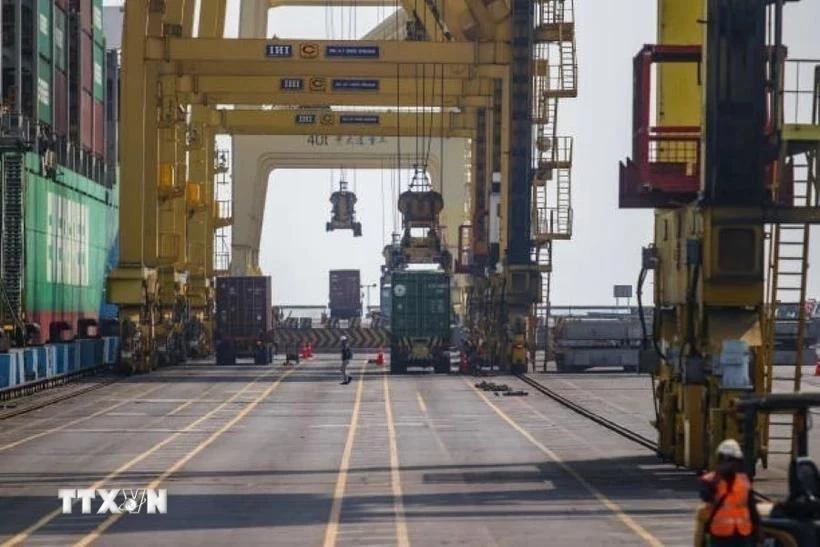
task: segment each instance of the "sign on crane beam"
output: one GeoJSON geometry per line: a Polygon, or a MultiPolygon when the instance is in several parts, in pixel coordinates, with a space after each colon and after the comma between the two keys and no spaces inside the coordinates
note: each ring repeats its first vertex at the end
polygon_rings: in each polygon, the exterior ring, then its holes
{"type": "Polygon", "coordinates": [[[293,53],[293,49],[292,45],[288,44],[266,44],[265,49],[265,53],[266,57],[275,58],[288,58],[292,57],[293,53]]]}
{"type": "Polygon", "coordinates": [[[344,114],[339,116],[339,124],[380,124],[380,116],[376,115],[358,114],[344,114]]]}
{"type": "Polygon", "coordinates": [[[332,79],[332,89],[335,91],[378,91],[380,87],[379,79],[332,79]]]}
{"type": "Polygon", "coordinates": [[[304,89],[304,79],[300,78],[282,78],[280,84],[282,90],[287,91],[300,91],[304,89]]]}
{"type": "Polygon", "coordinates": [[[325,51],[325,56],[330,58],[335,57],[375,58],[379,58],[380,55],[379,46],[359,46],[337,45],[327,45],[325,51]]]}

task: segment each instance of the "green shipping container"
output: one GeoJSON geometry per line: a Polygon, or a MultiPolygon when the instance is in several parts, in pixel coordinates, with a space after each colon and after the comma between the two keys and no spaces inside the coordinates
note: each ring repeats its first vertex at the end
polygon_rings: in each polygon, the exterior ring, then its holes
{"type": "Polygon", "coordinates": [[[66,70],[66,15],[63,10],[55,6],[54,11],[54,31],[53,35],[54,43],[54,63],[57,69],[64,71],[66,70]]]}
{"type": "Polygon", "coordinates": [[[93,0],[92,24],[94,41],[102,45],[104,44],[103,21],[103,0],[93,0]]]}
{"type": "Polygon", "coordinates": [[[53,0],[38,0],[38,19],[37,23],[38,29],[38,48],[40,55],[50,60],[52,57],[52,16],[53,0]]]}
{"type": "Polygon", "coordinates": [[[104,82],[105,78],[104,69],[105,64],[104,47],[101,45],[95,43],[93,46],[93,78],[94,98],[98,101],[102,102],[105,98],[105,87],[104,82]]]}
{"type": "Polygon", "coordinates": [[[451,294],[450,289],[451,275],[441,272],[419,271],[404,271],[392,273],[391,326],[391,372],[405,372],[407,365],[434,365],[437,372],[449,372],[449,357],[446,353],[450,346],[451,330],[451,294]]]}
{"type": "Polygon", "coordinates": [[[39,60],[37,82],[37,105],[38,119],[44,123],[52,126],[53,118],[52,89],[52,67],[51,63],[41,57],[39,60]]]}
{"type": "Polygon", "coordinates": [[[118,230],[117,187],[108,189],[72,171],[60,168],[56,181],[40,176],[40,155],[28,153],[26,157],[25,188],[25,252],[24,305],[27,318],[40,324],[46,332],[51,321],[65,321],[75,327],[78,318],[98,317],[104,294],[106,263],[118,230]]]}

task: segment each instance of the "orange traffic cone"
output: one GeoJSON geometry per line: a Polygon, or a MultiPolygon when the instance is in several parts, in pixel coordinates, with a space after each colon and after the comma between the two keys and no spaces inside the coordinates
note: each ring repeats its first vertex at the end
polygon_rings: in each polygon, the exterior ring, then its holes
{"type": "Polygon", "coordinates": [[[302,343],[301,348],[301,355],[303,359],[307,359],[308,357],[307,345],[306,343],[302,343]]]}
{"type": "Polygon", "coordinates": [[[307,356],[308,358],[312,358],[313,356],[312,346],[308,341],[307,346],[307,356]]]}
{"type": "Polygon", "coordinates": [[[376,363],[378,365],[383,365],[384,363],[384,354],[382,349],[380,348],[377,354],[376,363]]]}

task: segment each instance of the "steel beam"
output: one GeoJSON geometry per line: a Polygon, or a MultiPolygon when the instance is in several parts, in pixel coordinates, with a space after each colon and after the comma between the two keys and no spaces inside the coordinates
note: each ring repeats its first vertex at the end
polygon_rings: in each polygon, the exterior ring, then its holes
{"type": "Polygon", "coordinates": [[[254,65],[287,63],[297,59],[306,65],[331,60],[341,74],[357,65],[382,64],[419,64],[420,60],[430,60],[430,64],[508,64],[512,58],[510,45],[500,42],[460,43],[456,42],[439,43],[404,41],[383,41],[367,42],[343,40],[329,41],[293,41],[253,39],[173,38],[154,38],[147,39],[145,60],[162,61],[221,62],[224,66],[223,75],[242,73],[253,75],[255,71],[243,72],[254,65]]]}
{"type": "Polygon", "coordinates": [[[440,42],[449,38],[450,34],[448,33],[441,15],[437,10],[434,12],[428,0],[401,0],[401,4],[410,17],[420,23],[425,29],[428,40],[432,42],[440,42]]]}
{"type": "Polygon", "coordinates": [[[285,92],[297,96],[309,97],[314,93],[331,93],[341,96],[359,95],[368,97],[381,94],[394,97],[400,95],[418,97],[420,102],[423,98],[442,93],[447,96],[480,95],[491,96],[493,92],[492,82],[486,79],[442,79],[440,70],[433,71],[436,67],[432,67],[429,71],[423,74],[420,69],[414,78],[384,78],[368,79],[341,77],[328,79],[322,78],[312,78],[305,80],[281,77],[261,76],[246,76],[239,80],[233,77],[203,76],[180,76],[176,78],[176,88],[177,92],[212,93],[235,93],[251,91],[255,94],[269,94],[285,92]]]}
{"type": "Polygon", "coordinates": [[[299,79],[262,76],[251,76],[240,79],[211,76],[178,76],[165,75],[163,81],[174,78],[177,98],[181,103],[190,104],[295,105],[310,105],[413,106],[417,105],[478,107],[489,106],[493,91],[492,81],[485,79],[466,80],[456,79],[431,79],[423,82],[412,79],[362,79],[336,78],[329,80],[322,78],[299,79]]]}
{"type": "MultiPolygon", "coordinates": [[[[375,106],[387,107],[399,105],[407,107],[416,105],[416,97],[410,95],[392,96],[384,94],[371,95],[367,94],[349,94],[315,93],[310,95],[287,93],[258,94],[254,93],[223,93],[192,93],[177,95],[181,103],[193,105],[231,105],[254,106],[265,105],[298,106],[375,106]]],[[[451,95],[442,97],[437,95],[429,98],[420,106],[455,108],[471,108],[490,107],[493,97],[468,95],[463,96],[451,95]]]]}
{"type": "MultiPolygon", "coordinates": [[[[332,77],[363,78],[392,78],[407,79],[419,77],[419,63],[381,62],[362,64],[343,64],[332,61],[318,61],[309,63],[297,60],[277,60],[276,62],[252,61],[233,62],[229,60],[207,60],[203,61],[178,61],[174,63],[163,63],[158,66],[161,74],[209,76],[279,76],[291,78],[328,78],[332,77]]],[[[504,64],[488,65],[465,64],[444,64],[443,69],[444,79],[472,79],[478,75],[483,78],[487,74],[504,68],[504,64]]],[[[440,68],[438,78],[442,77],[440,68]]],[[[432,67],[435,63],[427,63],[432,67]]]]}
{"type": "MultiPolygon", "coordinates": [[[[374,112],[311,110],[246,110],[221,110],[214,112],[209,125],[227,133],[235,135],[324,135],[415,136],[419,130],[420,122],[416,113],[374,112]]],[[[470,138],[475,130],[475,117],[467,113],[463,114],[449,113],[442,117],[439,113],[434,113],[427,118],[425,127],[429,129],[432,136],[441,136],[442,129],[445,137],[470,138]]]]}

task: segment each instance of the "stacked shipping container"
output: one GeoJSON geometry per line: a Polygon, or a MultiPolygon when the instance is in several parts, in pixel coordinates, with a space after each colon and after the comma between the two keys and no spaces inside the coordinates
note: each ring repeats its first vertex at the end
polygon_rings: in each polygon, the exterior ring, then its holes
{"type": "Polygon", "coordinates": [[[2,65],[0,85],[4,113],[0,118],[0,134],[11,129],[17,136],[19,119],[26,128],[38,124],[38,132],[26,131],[26,151],[22,153],[14,139],[0,140],[0,211],[4,211],[0,233],[0,263],[8,265],[2,273],[5,289],[16,289],[13,303],[0,308],[0,320],[6,325],[16,318],[40,324],[43,333],[48,333],[50,322],[63,321],[77,328],[77,321],[97,318],[104,300],[105,274],[116,254],[118,222],[118,200],[116,139],[111,147],[108,141],[116,136],[117,104],[107,105],[108,99],[117,97],[118,74],[117,54],[105,55],[102,0],[2,0],[2,65]]]}
{"type": "Polygon", "coordinates": [[[106,68],[105,40],[102,28],[102,0],[22,0],[19,15],[16,2],[3,2],[2,29],[3,58],[2,69],[3,106],[11,113],[21,113],[30,119],[39,122],[53,138],[53,147],[60,163],[102,183],[105,167],[107,123],[110,119],[106,111],[106,68]]]}

